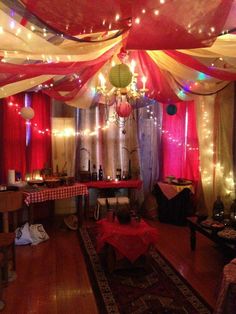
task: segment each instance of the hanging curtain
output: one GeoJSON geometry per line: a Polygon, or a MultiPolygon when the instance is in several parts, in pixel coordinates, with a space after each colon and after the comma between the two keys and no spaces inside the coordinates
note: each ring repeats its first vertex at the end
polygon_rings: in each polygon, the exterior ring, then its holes
{"type": "Polygon", "coordinates": [[[29,144],[28,148],[28,152],[27,171],[31,173],[35,170],[45,168],[43,167],[51,168],[52,161],[51,160],[51,136],[49,131],[51,130],[51,99],[46,95],[40,92],[36,93],[31,93],[31,106],[34,110],[35,114],[34,118],[31,121],[31,132],[29,144]]]}
{"type": "MultiPolygon", "coordinates": [[[[3,134],[3,99],[0,99],[0,134],[3,134]]],[[[4,182],[3,175],[3,151],[1,148],[0,153],[0,183],[3,183],[4,182]]],[[[3,136],[0,136],[0,147],[3,147],[4,144],[3,140],[3,136]]]]}
{"type": "Polygon", "coordinates": [[[81,109],[79,113],[78,130],[81,134],[77,142],[77,171],[88,170],[88,163],[90,159],[92,171],[92,165],[95,165],[96,169],[101,165],[104,173],[104,179],[108,176],[114,179],[116,176],[116,169],[121,168],[124,173],[128,173],[129,163],[129,159],[131,163],[132,177],[140,177],[139,152],[139,147],[137,137],[136,121],[134,111],[124,125],[119,125],[117,120],[108,124],[106,124],[109,118],[113,115],[115,106],[109,106],[109,114],[106,110],[104,105],[99,105],[87,110],[81,109]]]}
{"type": "Polygon", "coordinates": [[[161,136],[162,114],[162,109],[160,103],[156,103],[146,108],[139,108],[138,131],[138,138],[139,140],[140,152],[141,172],[143,180],[143,187],[144,195],[148,194],[152,189],[154,183],[158,180],[159,176],[160,169],[159,168],[161,151],[160,150],[161,136]]]}
{"type": "Polygon", "coordinates": [[[226,213],[229,211],[230,205],[235,197],[233,162],[233,154],[232,150],[233,144],[234,103],[234,85],[230,84],[229,86],[219,93],[217,95],[205,97],[196,97],[195,101],[197,113],[197,123],[201,161],[200,163],[201,171],[201,181],[206,212],[211,216],[212,212],[213,203],[218,195],[220,195],[225,206],[226,213]]]}
{"type": "Polygon", "coordinates": [[[24,178],[26,169],[26,126],[25,121],[19,114],[20,108],[24,106],[24,93],[11,96],[3,99],[1,106],[1,146],[0,158],[1,162],[0,164],[1,174],[1,181],[7,183],[7,174],[9,169],[13,169],[21,174],[22,178],[24,178]]]}
{"type": "Polygon", "coordinates": [[[176,114],[168,114],[169,105],[163,105],[162,139],[162,177],[163,179],[168,176],[174,176],[177,178],[183,178],[192,180],[197,182],[199,178],[199,161],[198,143],[195,119],[196,116],[193,102],[183,102],[175,104],[177,110],[176,114]]]}

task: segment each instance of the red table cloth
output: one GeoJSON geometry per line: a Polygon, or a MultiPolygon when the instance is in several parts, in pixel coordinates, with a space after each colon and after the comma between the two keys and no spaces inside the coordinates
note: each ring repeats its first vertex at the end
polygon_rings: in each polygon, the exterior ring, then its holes
{"type": "Polygon", "coordinates": [[[89,188],[106,189],[110,189],[115,188],[113,189],[125,188],[129,189],[133,188],[136,189],[140,189],[142,186],[142,181],[138,179],[136,180],[123,180],[117,181],[113,180],[109,181],[96,181],[84,182],[85,185],[89,188]]]}
{"type": "Polygon", "coordinates": [[[186,188],[190,189],[194,194],[194,189],[192,184],[180,185],[173,184],[161,182],[156,183],[158,184],[163,193],[168,199],[172,199],[173,198],[184,189],[186,188]]]}
{"type": "Polygon", "coordinates": [[[43,201],[54,200],[63,199],[68,198],[79,195],[86,195],[88,194],[88,190],[86,185],[77,183],[71,186],[64,186],[56,188],[46,188],[41,190],[31,191],[30,192],[24,191],[23,193],[24,197],[24,201],[28,207],[31,203],[45,202],[43,201]]]}
{"type": "Polygon", "coordinates": [[[133,221],[129,224],[125,225],[120,224],[117,220],[110,222],[106,219],[103,219],[97,222],[99,231],[97,239],[97,250],[99,253],[106,243],[107,243],[113,246],[118,253],[127,258],[132,262],[133,262],[142,255],[146,253],[151,245],[155,245],[158,238],[158,234],[156,229],[148,225],[145,221],[141,220],[140,222],[133,221]]]}

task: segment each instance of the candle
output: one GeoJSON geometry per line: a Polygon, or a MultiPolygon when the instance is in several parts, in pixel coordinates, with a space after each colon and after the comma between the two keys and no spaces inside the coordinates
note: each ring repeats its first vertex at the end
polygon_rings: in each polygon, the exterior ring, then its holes
{"type": "Polygon", "coordinates": [[[8,170],[8,184],[14,184],[15,182],[15,170],[8,170]]]}
{"type": "Polygon", "coordinates": [[[107,176],[107,180],[110,180],[112,178],[109,176],[107,176]]]}
{"type": "Polygon", "coordinates": [[[99,75],[100,85],[101,83],[101,89],[105,89],[105,82],[106,82],[105,78],[101,72],[99,75]]]}
{"type": "Polygon", "coordinates": [[[115,181],[118,182],[118,178],[115,178],[115,181]]]}
{"type": "Polygon", "coordinates": [[[135,60],[131,59],[133,60],[131,60],[130,69],[133,74],[135,73],[135,68],[136,64],[135,60]]]}
{"type": "Polygon", "coordinates": [[[144,75],[142,78],[143,88],[144,91],[146,86],[147,85],[145,85],[147,81],[147,79],[144,75]]]}

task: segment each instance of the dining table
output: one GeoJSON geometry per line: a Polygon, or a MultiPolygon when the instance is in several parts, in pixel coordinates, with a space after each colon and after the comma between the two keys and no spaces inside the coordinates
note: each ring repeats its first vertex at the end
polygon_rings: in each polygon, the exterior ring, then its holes
{"type": "Polygon", "coordinates": [[[85,198],[88,194],[88,189],[86,185],[81,183],[76,183],[72,185],[66,185],[58,187],[50,187],[52,188],[44,187],[30,187],[24,190],[23,191],[23,199],[29,214],[29,223],[33,223],[34,219],[34,204],[44,202],[70,198],[72,197],[76,197],[76,206],[79,225],[82,225],[84,219],[85,213],[85,198]]]}
{"type": "Polygon", "coordinates": [[[98,191],[98,197],[112,197],[117,196],[119,190],[123,189],[127,190],[127,194],[130,200],[130,204],[134,204],[137,198],[137,194],[138,192],[142,187],[143,183],[141,179],[131,179],[127,180],[99,180],[93,181],[83,182],[86,186],[88,190],[88,193],[86,197],[86,208],[90,208],[89,199],[90,190],[95,189],[98,191]]]}

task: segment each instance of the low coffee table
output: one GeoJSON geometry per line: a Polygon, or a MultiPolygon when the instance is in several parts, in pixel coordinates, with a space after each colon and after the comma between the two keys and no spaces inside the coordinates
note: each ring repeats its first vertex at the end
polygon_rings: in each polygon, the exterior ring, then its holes
{"type": "Polygon", "coordinates": [[[195,217],[187,217],[187,223],[190,229],[190,242],[191,250],[195,251],[196,245],[196,231],[197,231],[213,241],[215,243],[220,246],[223,250],[234,257],[236,256],[236,241],[225,239],[222,238],[217,235],[217,230],[211,229],[204,227],[199,223],[198,222],[198,217],[193,216],[195,217]]]}

